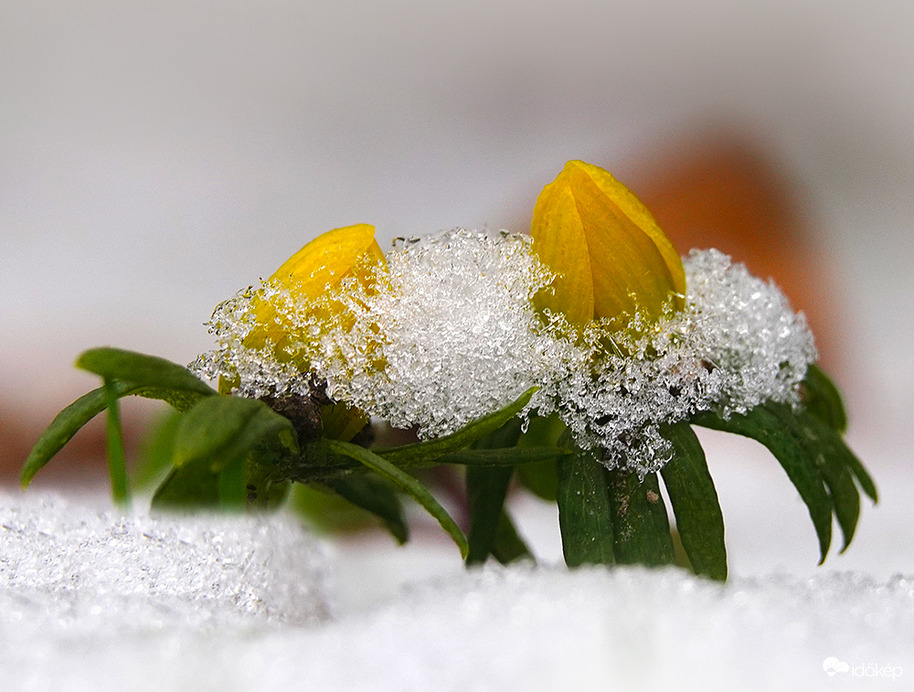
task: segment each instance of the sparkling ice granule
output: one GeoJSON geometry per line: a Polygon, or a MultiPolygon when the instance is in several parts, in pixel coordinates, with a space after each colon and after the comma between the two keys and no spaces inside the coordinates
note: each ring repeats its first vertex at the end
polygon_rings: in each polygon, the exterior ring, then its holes
{"type": "Polygon", "coordinates": [[[281,349],[270,341],[258,349],[243,344],[254,324],[254,307],[258,293],[248,288],[218,307],[209,325],[220,346],[193,365],[200,374],[236,382],[238,395],[259,397],[280,392],[307,394],[313,378],[326,383],[327,394],[401,428],[414,427],[423,439],[447,434],[510,403],[533,385],[540,388],[522,415],[557,413],[571,431],[576,442],[609,467],[623,467],[643,474],[658,470],[669,457],[669,445],[660,435],[660,424],[680,421],[699,411],[714,410],[724,416],[742,413],[767,400],[797,405],[799,384],[817,354],[803,314],[793,312],[777,286],[754,277],[719,251],[693,251],[685,261],[687,291],[684,309],[669,312],[657,323],[636,315],[632,328],[619,331],[600,319],[576,330],[560,315],[536,312],[531,298],[546,289],[554,277],[533,253],[529,237],[505,233],[495,236],[460,229],[399,242],[369,283],[348,279],[330,287],[318,301],[305,301],[288,290],[267,284],[259,290],[281,316],[284,333],[281,349]]]}

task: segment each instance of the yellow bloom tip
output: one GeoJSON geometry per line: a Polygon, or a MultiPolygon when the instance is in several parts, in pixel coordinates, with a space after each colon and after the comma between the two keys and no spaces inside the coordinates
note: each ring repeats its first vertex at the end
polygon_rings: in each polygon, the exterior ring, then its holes
{"type": "Polygon", "coordinates": [[[568,161],[555,180],[544,188],[536,203],[531,230],[534,250],[543,262],[558,275],[551,294],[543,293],[537,299],[541,306],[560,311],[573,323],[582,324],[595,318],[614,318],[625,315],[630,317],[638,311],[658,319],[672,302],[674,308],[681,308],[685,291],[685,276],[681,260],[672,245],[648,210],[636,196],[606,170],[579,160],[568,161]]]}
{"type": "Polygon", "coordinates": [[[309,298],[317,298],[328,286],[333,284],[350,272],[361,259],[383,261],[383,254],[375,239],[375,227],[368,224],[358,224],[334,229],[324,233],[308,243],[292,256],[275,271],[270,280],[292,287],[309,298]]]}

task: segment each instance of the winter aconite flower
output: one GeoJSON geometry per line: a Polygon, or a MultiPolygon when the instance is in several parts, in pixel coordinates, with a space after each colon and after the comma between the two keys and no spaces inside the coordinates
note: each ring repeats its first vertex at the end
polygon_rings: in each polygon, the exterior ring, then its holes
{"type": "Polygon", "coordinates": [[[383,253],[375,239],[375,228],[367,223],[330,230],[308,243],[281,265],[265,283],[270,294],[264,294],[257,303],[255,311],[255,326],[244,342],[247,348],[262,348],[270,341],[278,361],[294,360],[297,354],[287,348],[295,333],[289,313],[309,306],[312,311],[320,312],[327,321],[341,318],[347,309],[339,302],[318,304],[328,291],[350,277],[363,284],[371,283],[374,279],[373,267],[385,262],[383,253]]]}
{"type": "MultiPolygon", "coordinates": [[[[264,284],[264,290],[254,303],[254,327],[244,340],[244,347],[251,349],[270,349],[277,362],[289,364],[299,371],[310,388],[312,365],[299,346],[304,336],[296,327],[302,311],[308,313],[327,331],[345,324],[348,320],[348,307],[340,300],[326,300],[330,291],[350,279],[364,287],[372,285],[375,280],[374,268],[385,263],[384,255],[374,236],[374,226],[359,224],[327,231],[307,244],[282,264],[264,284]]],[[[319,410],[324,437],[349,440],[368,422],[367,415],[352,406],[327,401],[319,410]]],[[[281,396],[270,400],[301,428],[308,423],[307,409],[290,403],[281,396]]]]}
{"type": "Polygon", "coordinates": [[[569,161],[554,181],[543,189],[535,206],[531,231],[535,253],[557,276],[550,291],[544,291],[538,296],[539,306],[563,313],[572,324],[583,325],[596,318],[607,318],[614,329],[622,328],[637,314],[650,319],[658,319],[671,306],[679,310],[684,304],[685,276],[681,259],[648,210],[628,189],[602,168],[580,161],[569,161]]]}

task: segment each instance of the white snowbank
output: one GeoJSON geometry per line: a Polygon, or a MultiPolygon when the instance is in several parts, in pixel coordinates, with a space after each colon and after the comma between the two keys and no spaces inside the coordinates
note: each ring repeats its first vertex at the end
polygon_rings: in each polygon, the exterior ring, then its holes
{"type": "Polygon", "coordinates": [[[4,689],[105,690],[219,689],[409,690],[564,689],[812,689],[896,682],[900,689],[914,673],[914,579],[896,577],[882,583],[856,573],[823,574],[810,579],[783,575],[714,584],[674,569],[650,570],[635,568],[565,570],[557,567],[490,568],[411,584],[390,601],[329,621],[325,556],[297,526],[281,519],[232,521],[210,517],[179,521],[101,512],[90,503],[65,502],[53,496],[33,494],[0,497],[0,678],[4,689]]]}

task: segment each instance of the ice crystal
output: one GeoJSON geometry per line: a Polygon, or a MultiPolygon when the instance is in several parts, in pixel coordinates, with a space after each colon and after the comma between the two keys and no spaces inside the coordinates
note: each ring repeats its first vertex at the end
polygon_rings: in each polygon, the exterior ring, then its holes
{"type": "Polygon", "coordinates": [[[266,283],[257,291],[247,289],[218,307],[209,326],[220,348],[199,358],[195,368],[204,375],[225,377],[240,395],[260,397],[281,392],[309,395],[314,377],[325,383],[328,395],[402,428],[414,427],[422,438],[451,433],[475,418],[503,407],[533,385],[541,387],[523,415],[559,415],[579,444],[609,467],[624,467],[643,475],[661,468],[670,449],[660,432],[660,425],[680,421],[699,411],[714,410],[725,416],[742,413],[767,400],[797,404],[799,384],[816,354],[803,314],[794,313],[777,287],[750,275],[744,267],[718,251],[694,251],[685,261],[688,288],[684,308],[655,321],[636,316],[626,330],[597,319],[582,329],[570,326],[562,315],[535,312],[531,298],[554,278],[534,255],[528,237],[503,233],[496,237],[461,229],[399,242],[370,283],[347,279],[328,289],[319,300],[306,301],[291,292],[266,283]],[[253,328],[256,300],[269,300],[283,329],[282,343],[252,347],[244,342],[253,328]]]}
{"type": "Polygon", "coordinates": [[[693,251],[684,263],[688,285],[685,308],[652,325],[636,317],[632,329],[614,333],[598,320],[586,328],[581,350],[565,369],[567,376],[547,384],[553,405],[580,445],[597,451],[608,467],[622,466],[643,474],[658,470],[668,458],[669,444],[660,436],[660,424],[682,421],[695,412],[713,410],[726,417],[745,412],[765,401],[798,404],[800,382],[817,354],[803,314],[792,311],[785,297],[775,285],[751,276],[742,264],[732,264],[729,257],[715,250],[693,251]]]}

